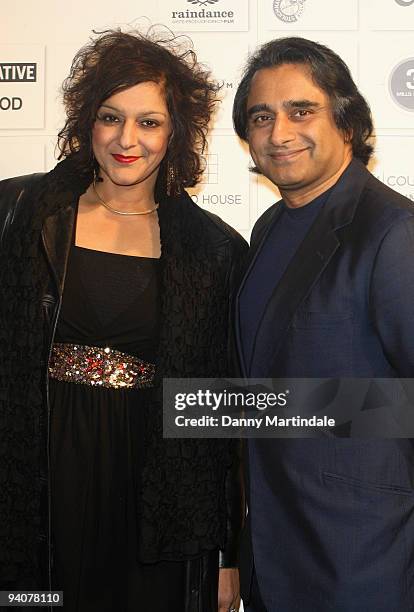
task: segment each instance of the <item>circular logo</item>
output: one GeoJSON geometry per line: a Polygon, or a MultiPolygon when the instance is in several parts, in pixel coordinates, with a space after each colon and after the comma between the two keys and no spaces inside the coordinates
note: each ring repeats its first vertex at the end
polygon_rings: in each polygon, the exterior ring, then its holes
{"type": "Polygon", "coordinates": [[[277,18],[284,22],[289,23],[296,22],[302,14],[304,8],[304,4],[305,0],[274,0],[273,5],[273,10],[277,18]]]}
{"type": "Polygon", "coordinates": [[[398,5],[403,6],[409,6],[414,4],[414,0],[395,0],[398,5]]]}
{"type": "Polygon", "coordinates": [[[406,110],[414,111],[414,58],[410,58],[401,62],[395,66],[391,73],[389,81],[389,87],[390,93],[393,99],[398,105],[406,110]]]}

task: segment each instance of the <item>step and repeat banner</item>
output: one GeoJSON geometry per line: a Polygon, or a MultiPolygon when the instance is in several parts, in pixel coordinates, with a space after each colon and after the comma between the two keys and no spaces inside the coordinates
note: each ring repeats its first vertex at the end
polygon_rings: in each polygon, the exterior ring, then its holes
{"type": "Polygon", "coordinates": [[[74,54],[96,30],[100,31],[114,27],[147,29],[152,24],[160,24],[191,38],[200,60],[209,66],[217,80],[223,84],[221,106],[212,126],[207,169],[202,184],[191,194],[199,205],[219,215],[248,238],[256,217],[279,197],[276,191],[265,179],[248,173],[249,157],[247,147],[239,142],[232,129],[231,109],[241,70],[250,51],[263,42],[288,35],[300,35],[328,45],[347,62],[359,87],[371,106],[376,128],[376,155],[369,168],[384,183],[414,200],[414,0],[243,0],[125,0],[119,4],[109,0],[72,0],[68,3],[61,0],[17,0],[3,5],[0,29],[0,179],[16,175],[48,170],[56,164],[55,152],[56,136],[64,121],[59,87],[67,74],[74,54]]]}

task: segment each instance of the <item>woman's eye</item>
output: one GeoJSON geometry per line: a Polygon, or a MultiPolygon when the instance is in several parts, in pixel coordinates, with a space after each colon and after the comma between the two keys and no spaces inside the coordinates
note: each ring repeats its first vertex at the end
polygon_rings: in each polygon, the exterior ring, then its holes
{"type": "Polygon", "coordinates": [[[117,116],[110,114],[104,113],[106,114],[98,114],[98,119],[102,122],[107,124],[111,124],[119,122],[119,118],[117,116]]]}
{"type": "Polygon", "coordinates": [[[272,119],[271,118],[269,115],[261,115],[253,118],[253,123],[256,124],[262,124],[272,119]]]}
{"type": "Polygon", "coordinates": [[[151,128],[156,127],[160,124],[154,120],[150,119],[144,119],[146,120],[142,120],[141,123],[144,127],[148,127],[151,128]]]}

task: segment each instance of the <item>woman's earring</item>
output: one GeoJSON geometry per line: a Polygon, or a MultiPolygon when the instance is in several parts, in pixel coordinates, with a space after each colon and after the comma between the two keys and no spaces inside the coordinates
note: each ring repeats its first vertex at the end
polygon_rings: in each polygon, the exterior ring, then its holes
{"type": "Polygon", "coordinates": [[[175,168],[172,162],[168,161],[167,164],[167,172],[166,191],[168,196],[170,196],[176,179],[176,175],[175,168]]]}
{"type": "Polygon", "coordinates": [[[96,184],[100,182],[103,182],[103,180],[99,175],[99,170],[96,164],[93,171],[94,178],[93,179],[94,184],[96,184]]]}

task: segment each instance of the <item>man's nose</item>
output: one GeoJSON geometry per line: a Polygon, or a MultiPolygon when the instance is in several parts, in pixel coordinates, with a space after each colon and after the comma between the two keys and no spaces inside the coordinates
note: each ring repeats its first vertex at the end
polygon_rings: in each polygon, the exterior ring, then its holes
{"type": "Polygon", "coordinates": [[[284,114],[278,114],[274,121],[273,128],[270,137],[272,144],[279,146],[285,144],[290,141],[294,139],[295,135],[294,127],[288,116],[284,114]]]}

